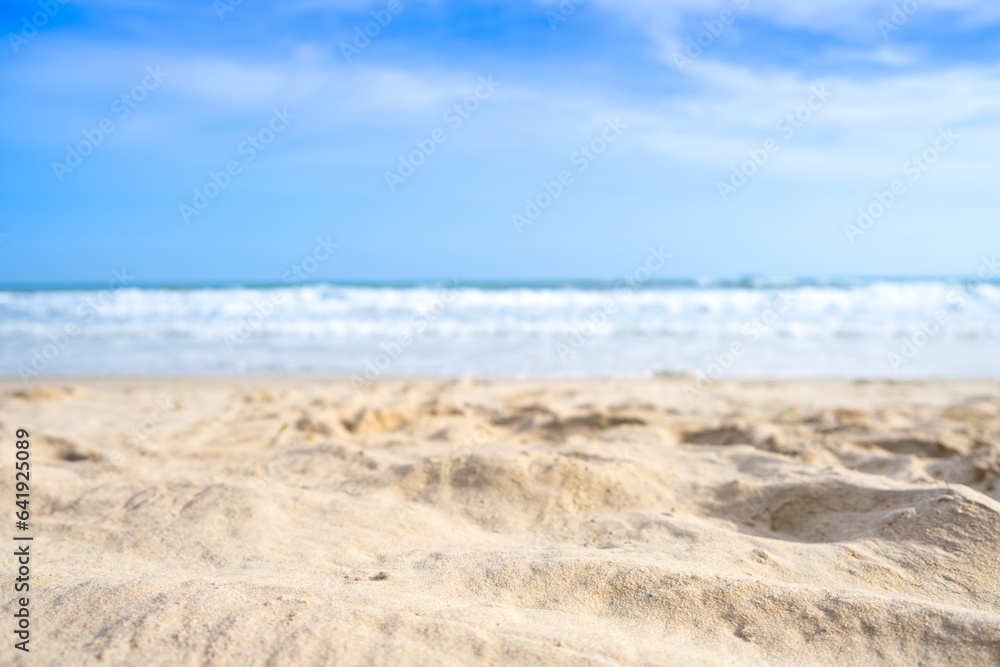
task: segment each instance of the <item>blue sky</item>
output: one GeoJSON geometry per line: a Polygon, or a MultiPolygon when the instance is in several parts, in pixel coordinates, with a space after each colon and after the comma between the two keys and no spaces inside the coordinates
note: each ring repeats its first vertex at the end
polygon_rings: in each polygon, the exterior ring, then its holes
{"type": "Polygon", "coordinates": [[[399,4],[345,0],[163,2],[155,0],[46,0],[4,3],[1,68],[0,283],[101,283],[124,266],[141,283],[274,282],[329,235],[340,248],[313,276],[324,281],[616,279],[642,261],[650,245],[667,247],[674,257],[663,277],[965,275],[1000,248],[995,161],[1000,149],[1000,5],[962,0],[927,2],[748,0],[469,2],[399,0],[399,4]],[[343,53],[365,26],[376,36],[343,53]],[[858,208],[880,213],[857,228],[858,208]],[[554,186],[561,172],[569,178],[556,197],[554,186]]]}

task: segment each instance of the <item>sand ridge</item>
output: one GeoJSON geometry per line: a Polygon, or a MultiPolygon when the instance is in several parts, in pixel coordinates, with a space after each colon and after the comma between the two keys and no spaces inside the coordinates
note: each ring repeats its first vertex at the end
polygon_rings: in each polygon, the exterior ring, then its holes
{"type": "MultiPolygon", "coordinates": [[[[12,430],[27,427],[33,434],[32,516],[37,547],[32,664],[679,664],[999,664],[1000,649],[1000,383],[723,382],[687,401],[683,380],[519,382],[387,380],[360,392],[341,379],[61,380],[26,387],[15,381],[0,382],[0,417],[6,461],[13,461],[12,430]]],[[[0,499],[14,496],[10,474],[0,479],[0,499]]],[[[4,648],[4,664],[29,663],[4,648]]],[[[4,569],[4,587],[10,592],[13,575],[4,569]]]]}

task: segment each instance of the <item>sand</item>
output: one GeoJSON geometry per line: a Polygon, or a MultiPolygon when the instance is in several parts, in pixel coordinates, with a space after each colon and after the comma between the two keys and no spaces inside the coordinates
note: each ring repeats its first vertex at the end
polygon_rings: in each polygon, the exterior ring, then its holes
{"type": "Polygon", "coordinates": [[[31,656],[13,650],[13,555],[1,558],[4,597],[2,663],[44,665],[534,664],[801,665],[942,664],[997,665],[1000,652],[1000,383],[722,382],[687,399],[684,379],[543,382],[387,381],[357,393],[345,380],[288,379],[64,380],[34,384],[0,381],[3,471],[0,498],[13,508],[13,430],[26,427],[32,434],[31,656]]]}

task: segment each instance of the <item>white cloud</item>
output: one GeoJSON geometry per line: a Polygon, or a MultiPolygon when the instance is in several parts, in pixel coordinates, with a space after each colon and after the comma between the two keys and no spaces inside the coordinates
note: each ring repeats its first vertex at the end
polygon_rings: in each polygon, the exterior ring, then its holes
{"type": "MultiPolygon", "coordinates": [[[[983,3],[979,0],[815,0],[808,2],[801,0],[586,0],[605,12],[619,16],[636,26],[660,44],[662,61],[673,64],[675,52],[682,48],[702,30],[703,22],[717,20],[723,10],[730,10],[735,18],[725,29],[722,39],[729,39],[741,33],[741,16],[786,28],[797,29],[844,38],[869,47],[873,53],[871,58],[891,58],[898,55],[885,49],[887,41],[891,42],[894,35],[904,35],[905,23],[885,41],[878,25],[879,20],[889,20],[895,7],[912,2],[915,8],[914,15],[948,14],[956,17],[958,25],[969,30],[1000,23],[1000,3],[983,3]],[[694,18],[697,29],[691,28],[690,18],[694,18]]],[[[557,10],[560,0],[538,0],[546,10],[557,10]]],[[[902,64],[898,57],[884,64],[902,64]]]]}
{"type": "MultiPolygon", "coordinates": [[[[653,30],[658,31],[678,26],[678,17],[685,14],[703,15],[707,18],[717,15],[724,9],[755,16],[783,26],[810,29],[818,32],[855,33],[861,28],[870,30],[873,19],[888,17],[895,4],[902,4],[904,0],[815,0],[808,2],[797,0],[589,0],[607,11],[622,14],[653,30]]],[[[1000,5],[973,0],[911,0],[920,4],[918,12],[954,12],[969,27],[1000,23],[1000,5]]],[[[545,6],[559,5],[553,0],[543,0],[545,6]]]]}
{"type": "Polygon", "coordinates": [[[636,128],[631,132],[643,145],[683,163],[706,166],[726,166],[746,158],[746,150],[759,147],[766,138],[781,137],[775,124],[804,102],[812,85],[825,85],[833,95],[790,139],[780,139],[781,153],[769,168],[816,177],[854,180],[860,177],[875,179],[899,165],[913,153],[926,147],[940,127],[951,126],[965,136],[961,158],[952,156],[952,173],[985,185],[988,180],[989,166],[1000,147],[1000,68],[957,68],[930,73],[897,75],[867,80],[833,77],[810,79],[787,73],[766,74],[739,67],[715,64],[701,64],[693,75],[700,83],[698,91],[631,109],[630,115],[636,128]]]}
{"type": "MultiPolygon", "coordinates": [[[[680,91],[641,98],[617,91],[604,80],[587,89],[576,82],[572,89],[522,70],[519,77],[504,81],[489,109],[462,138],[469,145],[488,146],[496,160],[513,160],[516,156],[566,150],[589,137],[605,119],[620,115],[632,125],[618,153],[630,150],[650,160],[683,168],[725,169],[776,132],[774,124],[804,101],[812,85],[825,84],[834,95],[794,137],[782,141],[782,153],[769,170],[818,178],[875,180],[931,138],[937,127],[950,124],[967,134],[960,153],[949,157],[952,173],[984,184],[1000,145],[1000,67],[971,65],[922,71],[906,67],[910,54],[882,45],[874,57],[894,66],[878,75],[813,77],[794,70],[762,71],[703,58],[691,65],[680,91]]],[[[166,147],[181,137],[189,144],[268,114],[272,105],[287,106],[299,115],[298,128],[313,140],[308,149],[335,157],[341,146],[333,137],[348,128],[367,128],[373,135],[430,131],[440,124],[445,109],[471,92],[480,73],[457,67],[428,69],[343,63],[334,52],[302,46],[284,58],[258,61],[249,58],[196,56],[141,49],[52,44],[50,58],[21,62],[14,81],[6,71],[3,78],[33,104],[39,137],[27,137],[16,123],[2,131],[10,142],[36,141],[64,143],[101,119],[112,99],[130,88],[146,64],[160,64],[171,75],[128,129],[130,139],[166,147]]],[[[840,57],[869,57],[864,51],[840,57]]]]}

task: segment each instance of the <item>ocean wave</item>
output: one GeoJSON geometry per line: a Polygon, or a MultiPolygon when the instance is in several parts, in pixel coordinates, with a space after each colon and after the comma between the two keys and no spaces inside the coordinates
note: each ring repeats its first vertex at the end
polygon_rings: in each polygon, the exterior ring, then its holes
{"type": "Polygon", "coordinates": [[[989,351],[1000,337],[1000,284],[971,285],[960,281],[793,281],[781,279],[750,279],[730,283],[689,281],[632,288],[623,285],[481,286],[418,285],[405,287],[325,285],[232,288],[0,291],[0,373],[15,375],[43,349],[60,351],[42,365],[45,372],[148,372],[169,357],[176,372],[228,372],[241,362],[284,373],[305,368],[348,370],[399,339],[418,351],[393,366],[393,371],[439,369],[476,374],[512,367],[525,376],[569,370],[599,374],[639,374],[664,365],[697,368],[700,359],[737,341],[756,348],[754,359],[768,359],[767,365],[746,361],[742,367],[777,376],[801,368],[857,375],[902,342],[926,338],[934,343],[905,369],[948,370],[957,375],[1000,373],[1000,364],[989,351]],[[581,343],[586,353],[558,359],[557,346],[581,343]]]}

